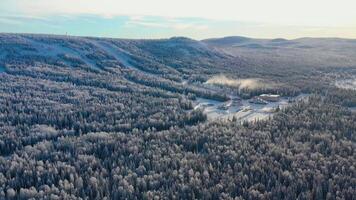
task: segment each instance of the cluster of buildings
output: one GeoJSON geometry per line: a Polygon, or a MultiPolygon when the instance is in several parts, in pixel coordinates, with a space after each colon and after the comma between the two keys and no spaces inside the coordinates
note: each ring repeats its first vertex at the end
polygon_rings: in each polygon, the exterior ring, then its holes
{"type": "MultiPolygon", "coordinates": [[[[260,104],[267,104],[270,102],[278,102],[280,99],[280,95],[272,94],[260,94],[262,95],[256,96],[254,97],[249,100],[249,103],[260,104]]],[[[242,106],[242,103],[240,98],[238,97],[234,97],[229,101],[224,103],[217,107],[220,110],[227,110],[231,107],[237,107],[242,106]]]]}
{"type": "Polygon", "coordinates": [[[223,110],[228,110],[229,108],[230,107],[235,106],[233,107],[237,106],[241,106],[241,99],[238,97],[233,97],[230,101],[219,106],[218,109],[223,110]]]}
{"type": "Polygon", "coordinates": [[[249,100],[250,103],[261,104],[268,104],[268,102],[276,102],[280,100],[280,95],[270,94],[261,94],[260,96],[256,96],[249,100]]]}

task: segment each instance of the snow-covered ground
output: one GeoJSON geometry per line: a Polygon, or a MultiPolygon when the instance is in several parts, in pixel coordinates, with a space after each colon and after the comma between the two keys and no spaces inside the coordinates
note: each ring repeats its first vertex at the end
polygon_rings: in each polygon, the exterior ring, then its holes
{"type": "Polygon", "coordinates": [[[186,85],[188,82],[188,80],[184,80],[186,79],[182,80],[181,84],[184,85],[186,85]]]}
{"type": "MultiPolygon", "coordinates": [[[[130,57],[128,52],[121,48],[114,46],[111,44],[107,42],[101,41],[90,40],[94,45],[100,48],[106,52],[108,54],[113,57],[117,60],[121,62],[124,66],[125,67],[131,68],[142,72],[143,71],[134,66],[130,63],[130,57]]],[[[148,72],[144,72],[145,73],[147,73],[148,72]]]]}
{"type": "MultiPolygon", "coordinates": [[[[58,55],[62,54],[66,54],[76,58],[78,58],[82,61],[88,66],[94,69],[101,70],[96,66],[95,62],[89,59],[84,55],[83,56],[83,52],[79,52],[67,47],[66,47],[59,43],[53,43],[49,44],[40,42],[29,38],[25,38],[26,42],[36,49],[37,51],[35,54],[38,54],[42,56],[54,57],[58,57],[58,55]]],[[[34,54],[33,51],[31,54],[34,54]]]]}
{"type": "MultiPolygon", "coordinates": [[[[235,105],[232,105],[233,101],[222,102],[201,98],[197,98],[196,103],[194,110],[199,108],[204,109],[204,113],[207,114],[208,120],[225,119],[231,119],[234,117],[240,121],[251,121],[267,119],[268,117],[273,115],[277,107],[281,108],[285,108],[290,104],[287,98],[282,98],[277,102],[270,102],[266,105],[250,103],[248,100],[243,100],[235,101],[235,105]],[[227,105],[227,109],[225,110],[218,108],[224,105],[227,105]]],[[[299,100],[307,97],[307,94],[302,94],[294,98],[295,100],[299,100]]]]}
{"type": "Polygon", "coordinates": [[[118,60],[127,67],[132,67],[130,63],[129,62],[129,56],[126,55],[124,50],[118,48],[111,45],[111,44],[101,41],[90,40],[91,43],[105,51],[108,54],[118,60]]]}
{"type": "Polygon", "coordinates": [[[349,107],[349,108],[351,111],[352,112],[356,112],[356,107],[349,107]]]}
{"type": "Polygon", "coordinates": [[[343,89],[349,89],[356,90],[356,78],[352,79],[339,80],[335,82],[335,86],[343,89]]]}

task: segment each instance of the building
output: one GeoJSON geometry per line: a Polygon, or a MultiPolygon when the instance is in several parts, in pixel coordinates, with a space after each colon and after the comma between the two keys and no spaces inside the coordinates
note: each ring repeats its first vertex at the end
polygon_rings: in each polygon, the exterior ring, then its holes
{"type": "Polygon", "coordinates": [[[240,98],[236,97],[235,97],[231,99],[231,106],[238,106],[242,105],[241,100],[240,98]]]}
{"type": "Polygon", "coordinates": [[[217,108],[221,110],[228,110],[229,109],[229,105],[225,104],[223,104],[217,107],[217,108]]]}
{"type": "Polygon", "coordinates": [[[280,100],[280,95],[266,94],[262,94],[258,97],[261,98],[263,100],[272,102],[276,102],[280,100]]]}
{"type": "Polygon", "coordinates": [[[249,100],[250,103],[259,104],[267,104],[269,103],[265,100],[259,97],[255,97],[249,100]]]}

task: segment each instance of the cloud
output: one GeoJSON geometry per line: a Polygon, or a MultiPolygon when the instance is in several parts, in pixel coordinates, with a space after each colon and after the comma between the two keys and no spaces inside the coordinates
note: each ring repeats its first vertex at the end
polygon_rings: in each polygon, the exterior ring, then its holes
{"type": "Polygon", "coordinates": [[[177,30],[179,31],[191,29],[189,30],[205,30],[209,28],[210,27],[206,24],[202,24],[202,22],[198,22],[193,19],[188,20],[184,19],[175,18],[155,17],[135,16],[133,16],[129,18],[129,19],[126,23],[127,26],[142,26],[152,28],[161,28],[177,30]]]}
{"type": "Polygon", "coordinates": [[[139,38],[159,38],[180,35],[200,39],[233,35],[241,35],[250,37],[265,38],[281,37],[291,39],[301,37],[339,37],[356,38],[356,12],[353,11],[356,6],[356,0],[271,0],[267,1],[255,0],[223,0],[217,1],[207,0],[89,0],[0,0],[0,15],[11,15],[12,17],[0,17],[1,31],[24,32],[59,33],[52,30],[50,26],[55,25],[60,28],[74,32],[78,35],[82,35],[139,38]]]}
{"type": "Polygon", "coordinates": [[[202,25],[191,23],[177,23],[173,25],[172,28],[176,30],[185,30],[189,29],[202,30],[206,30],[210,27],[207,25],[202,25]]]}
{"type": "Polygon", "coordinates": [[[92,14],[110,17],[121,15],[152,16],[159,16],[176,18],[189,17],[223,20],[245,21],[271,23],[287,25],[316,26],[356,26],[356,12],[353,11],[356,6],[356,1],[352,0],[301,0],[297,1],[293,0],[271,0],[267,1],[255,0],[222,0],[218,1],[208,0],[150,0],[148,1],[142,0],[48,0],[4,0],[13,7],[15,6],[20,12],[33,15],[77,14],[92,14]]]}
{"type": "Polygon", "coordinates": [[[126,25],[142,26],[146,27],[155,28],[168,28],[170,27],[166,25],[161,23],[154,22],[138,21],[137,20],[133,21],[132,20],[127,22],[126,21],[126,25]]]}
{"type": "Polygon", "coordinates": [[[14,25],[18,25],[23,24],[23,22],[19,20],[12,19],[10,18],[11,19],[4,17],[0,17],[0,24],[5,24],[14,25]]]}
{"type": "Polygon", "coordinates": [[[24,22],[32,21],[36,20],[37,21],[47,22],[48,20],[46,18],[34,16],[18,15],[13,15],[9,14],[7,15],[0,15],[0,23],[4,24],[13,25],[20,25],[26,23],[24,22]]]}

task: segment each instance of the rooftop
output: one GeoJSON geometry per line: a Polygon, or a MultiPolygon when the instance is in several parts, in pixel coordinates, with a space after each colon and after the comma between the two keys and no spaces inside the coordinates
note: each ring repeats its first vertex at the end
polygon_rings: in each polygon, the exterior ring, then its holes
{"type": "Polygon", "coordinates": [[[264,97],[277,97],[275,98],[280,97],[280,95],[272,94],[262,94],[259,96],[264,97]]]}

